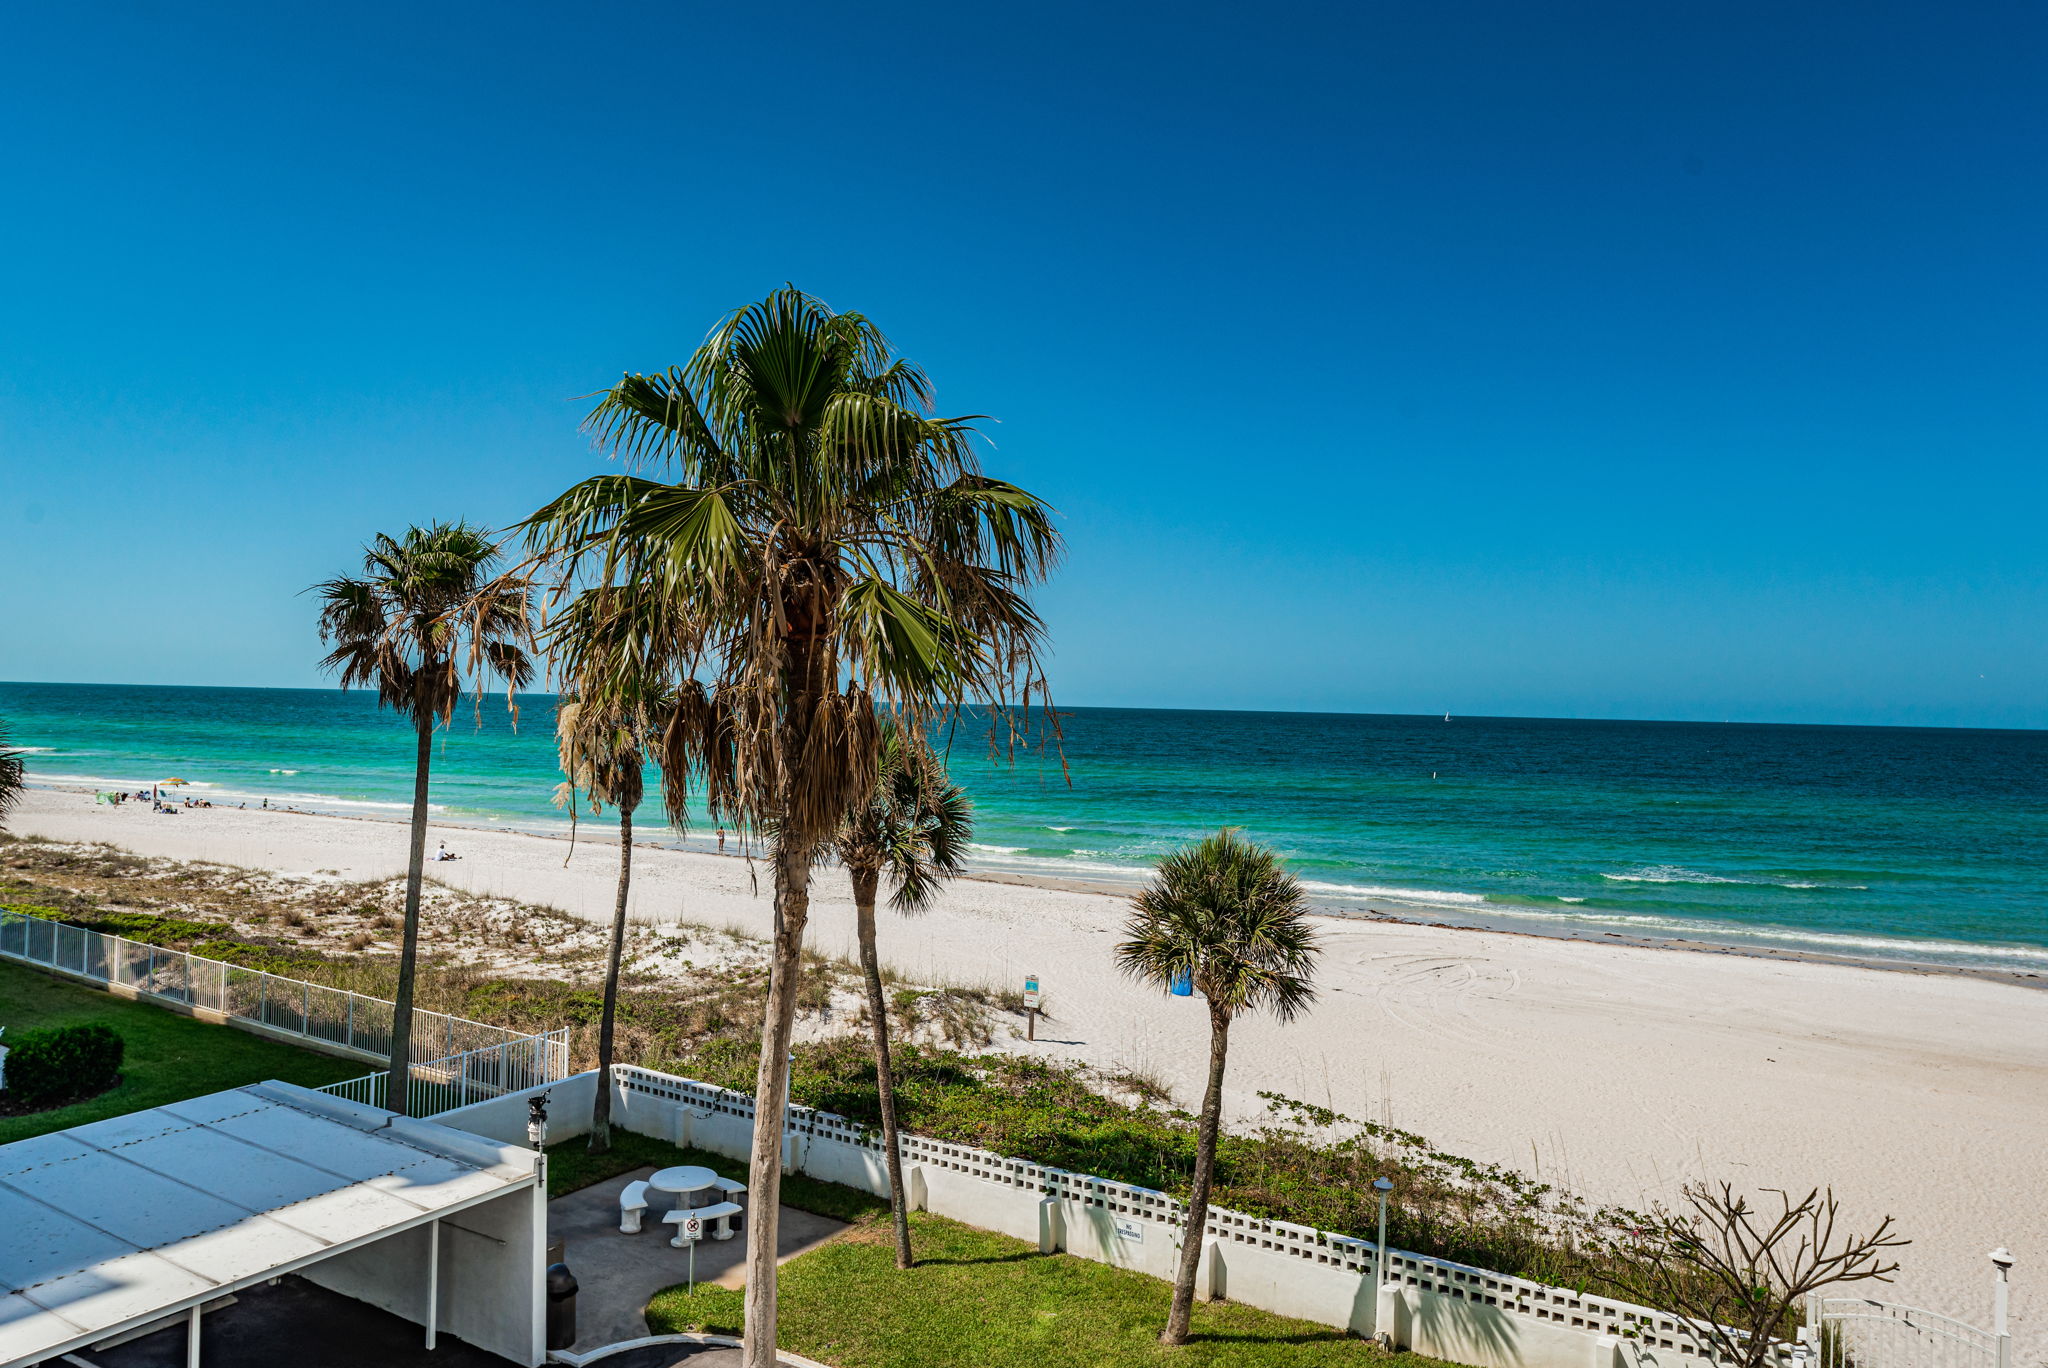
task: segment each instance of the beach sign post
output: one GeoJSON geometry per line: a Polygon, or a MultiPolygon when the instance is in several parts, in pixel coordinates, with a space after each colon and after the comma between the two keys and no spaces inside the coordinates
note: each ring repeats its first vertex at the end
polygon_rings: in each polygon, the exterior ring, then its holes
{"type": "Polygon", "coordinates": [[[1027,1014],[1027,1040],[1035,1041],[1035,1027],[1040,1001],[1039,981],[1036,975],[1027,975],[1025,980],[1024,1003],[1027,1014]]]}

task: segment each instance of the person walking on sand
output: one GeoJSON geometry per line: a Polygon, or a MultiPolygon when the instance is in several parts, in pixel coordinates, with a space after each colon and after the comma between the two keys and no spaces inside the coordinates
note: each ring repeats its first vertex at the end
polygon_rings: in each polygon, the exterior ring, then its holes
{"type": "Polygon", "coordinates": [[[725,848],[726,836],[724,828],[721,825],[717,830],[717,840],[719,853],[723,853],[725,848]]]}

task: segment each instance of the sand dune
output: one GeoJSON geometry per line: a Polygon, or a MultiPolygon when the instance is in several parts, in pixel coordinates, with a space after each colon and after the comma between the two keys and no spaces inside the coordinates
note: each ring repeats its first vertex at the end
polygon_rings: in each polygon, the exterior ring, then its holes
{"type": "MultiPolygon", "coordinates": [[[[1258,1112],[1257,1092],[1269,1089],[1420,1132],[1453,1151],[1534,1171],[1596,1200],[1642,1203],[1693,1177],[1730,1178],[1749,1187],[1831,1185],[1861,1220],[1889,1211],[1912,1240],[1892,1297],[1981,1323],[1989,1322],[1989,1248],[2006,1243],[2019,1258],[2012,1300],[2022,1365],[2048,1354],[2048,1203],[2041,1152],[2048,1129],[2048,993],[1971,978],[1334,919],[1326,924],[1321,1003],[1291,1028],[1251,1019],[1234,1033],[1230,1101],[1240,1115],[1258,1112]]],[[[1124,909],[1113,896],[969,879],[956,885],[933,912],[913,920],[884,915],[884,957],[913,975],[1018,985],[1027,971],[1043,979],[1051,1011],[1032,1050],[1158,1074],[1184,1103],[1197,1097],[1208,1045],[1200,1005],[1135,990],[1114,971],[1109,955],[1124,909]]],[[[156,818],[145,808],[106,809],[79,794],[36,791],[12,824],[19,833],[111,842],[137,851],[308,873],[383,876],[403,868],[403,827],[392,823],[270,812],[214,810],[156,818]]],[[[566,842],[514,833],[435,828],[464,859],[432,869],[445,882],[605,917],[611,908],[614,849],[587,837],[565,867],[566,842]]],[[[771,911],[742,860],[651,849],[636,858],[635,910],[765,933],[771,911]]],[[[844,879],[830,869],[819,874],[810,938],[827,953],[852,953],[852,912],[844,879]]]]}

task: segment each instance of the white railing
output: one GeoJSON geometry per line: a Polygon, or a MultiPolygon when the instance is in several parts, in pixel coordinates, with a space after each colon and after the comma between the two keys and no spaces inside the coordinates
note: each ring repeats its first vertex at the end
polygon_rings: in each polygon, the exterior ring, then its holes
{"type": "MultiPolygon", "coordinates": [[[[1388,1249],[1387,1281],[1517,1319],[1624,1341],[1645,1350],[1666,1350],[1697,1363],[1712,1364],[1717,1356],[1693,1334],[1686,1320],[1673,1314],[1406,1251],[1388,1249]]],[[[1018,1190],[1163,1225],[1177,1233],[1185,1227],[1185,1205],[1165,1193],[1090,1175],[1075,1173],[958,1144],[905,1133],[901,1137],[904,1165],[943,1170],[999,1188],[1018,1190]]],[[[1206,1238],[1369,1279],[1374,1272],[1376,1242],[1211,1206],[1206,1238]]],[[[751,1128],[755,1110],[751,1097],[708,1084],[632,1066],[616,1066],[614,1075],[621,1090],[687,1107],[702,1122],[728,1117],[751,1128]]],[[[791,1167],[804,1167],[812,1141],[832,1141],[881,1155],[880,1132],[838,1115],[792,1104],[787,1111],[785,1145],[791,1167]]]]}
{"type": "Polygon", "coordinates": [[[1990,1255],[1995,1266],[1993,1327],[1988,1330],[1949,1316],[1901,1304],[1862,1298],[1809,1295],[1801,1338],[1808,1351],[1811,1368],[2010,1368],[2013,1347],[2007,1319],[2006,1280],[2012,1257],[2001,1249],[1990,1255]]]}
{"type": "MultiPolygon", "coordinates": [[[[425,1117],[554,1082],[566,1076],[569,1029],[555,1030],[412,1065],[407,1090],[407,1115],[425,1117]]],[[[317,1090],[370,1106],[385,1107],[388,1069],[325,1086],[317,1090]]]]}
{"type": "MultiPolygon", "coordinates": [[[[217,1013],[233,1021],[255,1023],[271,1031],[375,1059],[389,1055],[394,1005],[386,1000],[306,982],[44,918],[0,909],[0,957],[63,972],[161,1001],[217,1013]]],[[[532,1082],[551,1081],[568,1075],[567,1032],[531,1035],[415,1007],[409,1051],[416,1073],[454,1058],[500,1051],[506,1060],[505,1071],[529,1067],[543,1073],[532,1082]]]]}

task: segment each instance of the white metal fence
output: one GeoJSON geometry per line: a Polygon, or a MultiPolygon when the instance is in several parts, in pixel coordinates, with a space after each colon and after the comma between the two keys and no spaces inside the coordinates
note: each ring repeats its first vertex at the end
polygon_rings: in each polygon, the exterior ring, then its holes
{"type": "MultiPolygon", "coordinates": [[[[558,1062],[567,1060],[569,1030],[563,1029],[512,1040],[434,1060],[413,1063],[408,1081],[406,1114],[415,1117],[425,1117],[561,1080],[567,1070],[558,1062]]],[[[388,1071],[380,1071],[317,1089],[347,1100],[379,1107],[385,1106],[388,1071]]]]}
{"type": "Polygon", "coordinates": [[[1942,1314],[1900,1304],[1864,1298],[1809,1296],[1801,1336],[1803,1368],[2011,1368],[2012,1342],[2008,1322],[2008,1278],[2012,1257],[2001,1248],[1990,1255],[1994,1268],[1992,1328],[1988,1330],[1942,1314]]]}
{"type": "MultiPolygon", "coordinates": [[[[221,1014],[229,1019],[257,1023],[276,1033],[350,1051],[371,1060],[389,1056],[395,1004],[346,990],[322,986],[44,918],[0,909],[0,957],[77,975],[94,982],[121,987],[142,996],[221,1014]]],[[[416,1084],[420,1078],[458,1079],[458,1088],[495,1086],[504,1091],[559,1079],[569,1072],[567,1031],[531,1035],[415,1007],[410,1048],[416,1084]],[[474,1061],[457,1067],[449,1062],[458,1059],[474,1061]]]]}

